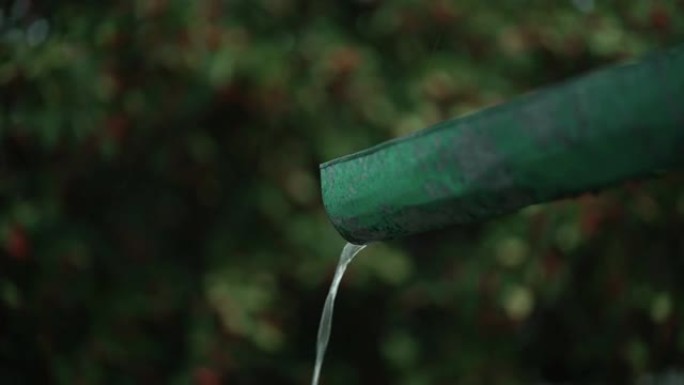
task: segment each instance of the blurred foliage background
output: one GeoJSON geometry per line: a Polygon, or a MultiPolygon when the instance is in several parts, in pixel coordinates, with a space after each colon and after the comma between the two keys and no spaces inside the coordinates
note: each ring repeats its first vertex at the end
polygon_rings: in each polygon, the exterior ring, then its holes
{"type": "MultiPolygon", "coordinates": [[[[565,1],[501,0],[348,0],[331,2],[298,0],[172,0],[43,2],[16,0],[0,3],[0,381],[4,384],[305,384],[310,380],[317,324],[327,288],[343,242],[326,219],[319,197],[317,164],[590,70],[684,41],[684,0],[565,1]]],[[[406,384],[653,383],[659,372],[675,378],[684,364],[684,272],[684,176],[675,174],[647,182],[636,182],[597,194],[530,208],[491,222],[371,246],[355,260],[343,282],[323,378],[323,384],[406,384]]]]}

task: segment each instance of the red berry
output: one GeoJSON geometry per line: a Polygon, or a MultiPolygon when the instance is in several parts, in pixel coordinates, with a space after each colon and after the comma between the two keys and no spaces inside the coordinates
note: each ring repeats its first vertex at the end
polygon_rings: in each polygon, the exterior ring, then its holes
{"type": "Polygon", "coordinates": [[[18,226],[13,226],[10,230],[8,235],[6,239],[5,246],[6,250],[11,257],[18,260],[24,260],[28,258],[30,247],[28,239],[25,232],[22,228],[18,226]]]}

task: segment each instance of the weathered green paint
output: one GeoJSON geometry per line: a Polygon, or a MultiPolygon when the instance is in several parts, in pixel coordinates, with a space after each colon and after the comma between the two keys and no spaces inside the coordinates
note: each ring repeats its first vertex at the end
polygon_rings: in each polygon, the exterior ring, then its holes
{"type": "Polygon", "coordinates": [[[416,134],[390,141],[369,149],[321,165],[323,201],[331,221],[344,238],[354,243],[363,243],[397,237],[452,225],[482,220],[532,204],[601,188],[628,179],[684,166],[684,45],[633,63],[608,68],[551,88],[522,96],[510,102],[457,119],[443,122],[416,134]]]}

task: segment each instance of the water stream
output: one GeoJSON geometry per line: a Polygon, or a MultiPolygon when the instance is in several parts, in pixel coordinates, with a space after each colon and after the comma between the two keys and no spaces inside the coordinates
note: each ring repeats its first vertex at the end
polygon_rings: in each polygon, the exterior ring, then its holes
{"type": "Polygon", "coordinates": [[[358,252],[367,246],[365,245],[355,245],[348,242],[344,247],[340,256],[334,275],[324,306],[322,313],[317,336],[316,358],[313,376],[311,384],[318,385],[321,369],[331,332],[334,303],[341,280],[348,265],[358,252]]]}

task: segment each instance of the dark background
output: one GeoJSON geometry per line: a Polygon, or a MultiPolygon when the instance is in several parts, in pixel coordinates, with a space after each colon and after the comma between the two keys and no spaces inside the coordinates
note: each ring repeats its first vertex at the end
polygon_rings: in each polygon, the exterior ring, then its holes
{"type": "MultiPolygon", "coordinates": [[[[317,322],[343,241],[326,219],[319,197],[318,164],[589,70],[684,41],[684,1],[672,1],[390,0],[303,1],[299,0],[14,1],[0,2],[0,382],[4,384],[307,384],[311,378],[317,322]]],[[[631,183],[599,194],[533,207],[494,221],[371,246],[350,267],[341,290],[322,384],[407,384],[653,383],[684,380],[678,369],[684,368],[684,176],[675,173],[655,180],[631,183]]]]}

